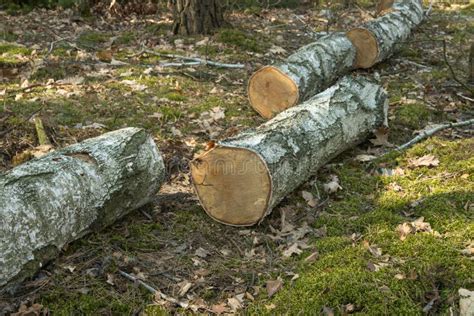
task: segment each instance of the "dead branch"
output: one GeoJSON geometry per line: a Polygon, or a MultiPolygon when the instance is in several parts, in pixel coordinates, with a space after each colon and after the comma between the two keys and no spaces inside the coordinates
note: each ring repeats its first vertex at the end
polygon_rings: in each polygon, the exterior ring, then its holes
{"type": "Polygon", "coordinates": [[[191,57],[173,54],[166,54],[155,52],[151,50],[146,50],[146,49],[142,52],[162,57],[185,60],[190,62],[176,63],[160,63],[159,65],[163,67],[173,67],[186,66],[207,65],[222,68],[242,69],[246,65],[238,63],[236,64],[223,63],[212,61],[196,57],[191,57]]]}
{"type": "Polygon", "coordinates": [[[188,306],[186,303],[182,302],[171,297],[154,288],[143,281],[121,270],[118,270],[119,274],[131,281],[139,284],[149,291],[155,295],[159,294],[161,298],[169,302],[177,305],[183,308],[187,308],[188,306]]]}
{"type": "Polygon", "coordinates": [[[474,124],[474,119],[470,119],[470,120],[458,122],[456,123],[449,123],[443,124],[429,130],[421,132],[420,134],[408,142],[402,145],[395,148],[394,151],[403,151],[424,139],[428,138],[438,132],[449,128],[453,128],[466,126],[474,124]]]}
{"type": "Polygon", "coordinates": [[[459,79],[457,77],[451,65],[448,60],[447,53],[446,40],[444,39],[442,40],[443,48],[443,58],[446,64],[447,65],[453,79],[454,80],[467,90],[471,92],[470,93],[474,95],[474,89],[471,88],[465,83],[459,79]]]}

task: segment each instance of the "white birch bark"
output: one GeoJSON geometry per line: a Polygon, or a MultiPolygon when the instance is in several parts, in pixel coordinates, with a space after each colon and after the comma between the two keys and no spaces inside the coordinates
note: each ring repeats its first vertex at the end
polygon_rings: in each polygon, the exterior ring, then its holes
{"type": "Polygon", "coordinates": [[[284,61],[262,68],[253,74],[249,81],[248,90],[249,99],[252,106],[263,117],[270,118],[289,107],[293,106],[306,100],[330,86],[333,82],[353,69],[356,56],[356,49],[344,33],[335,33],[325,36],[310,44],[303,47],[290,56],[284,61]]]}
{"type": "Polygon", "coordinates": [[[335,80],[346,74],[353,69],[353,65],[356,54],[356,49],[344,33],[334,33],[325,36],[312,43],[301,48],[292,55],[288,57],[286,61],[273,65],[291,78],[298,87],[299,97],[298,104],[306,100],[330,86],[335,80]]]}
{"type": "Polygon", "coordinates": [[[375,129],[387,123],[388,98],[386,92],[380,86],[360,77],[356,78],[347,76],[328,89],[305,102],[283,112],[259,127],[218,143],[216,147],[195,160],[191,165],[193,181],[201,203],[208,214],[220,222],[236,226],[250,226],[263,219],[286,196],[303,183],[321,167],[342,152],[361,142],[375,129]],[[263,163],[266,177],[260,177],[262,168],[254,172],[247,167],[256,154],[263,163]],[[242,150],[252,152],[245,158],[232,161],[233,157],[243,157],[242,150]],[[231,153],[222,156],[223,151],[231,153]],[[257,180],[251,176],[258,174],[257,180]]]}
{"type": "Polygon", "coordinates": [[[377,63],[389,57],[400,48],[402,42],[406,41],[415,27],[421,23],[424,17],[424,13],[422,5],[418,0],[399,0],[401,1],[396,1],[392,7],[392,11],[378,18],[366,23],[363,27],[369,31],[374,35],[378,45],[378,55],[375,63],[377,63]]]}
{"type": "Polygon", "coordinates": [[[62,149],[19,166],[0,176],[0,287],[9,287],[32,275],[46,262],[56,256],[62,247],[88,233],[106,226],[133,210],[142,206],[152,200],[165,178],[165,169],[162,158],[153,140],[144,130],[136,128],[127,128],[102,135],[62,149]]]}

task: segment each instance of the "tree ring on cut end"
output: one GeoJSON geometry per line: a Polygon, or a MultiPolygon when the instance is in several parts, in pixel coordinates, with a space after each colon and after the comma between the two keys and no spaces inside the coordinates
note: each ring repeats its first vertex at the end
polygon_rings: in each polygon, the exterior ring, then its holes
{"type": "Polygon", "coordinates": [[[262,116],[269,119],[286,109],[297,104],[299,97],[299,91],[298,87],[290,77],[274,66],[266,66],[255,72],[249,80],[248,91],[249,100],[253,108],[262,116]]]}
{"type": "Polygon", "coordinates": [[[377,41],[373,33],[366,29],[362,28],[354,28],[346,33],[347,36],[352,43],[356,48],[356,60],[354,66],[358,68],[369,68],[373,66],[376,62],[379,54],[379,50],[377,41]]]}
{"type": "Polygon", "coordinates": [[[208,215],[217,221],[225,224],[237,226],[249,226],[257,223],[266,214],[271,193],[271,178],[266,164],[258,154],[248,149],[218,145],[195,159],[191,163],[191,174],[195,190],[204,209],[208,215]]]}

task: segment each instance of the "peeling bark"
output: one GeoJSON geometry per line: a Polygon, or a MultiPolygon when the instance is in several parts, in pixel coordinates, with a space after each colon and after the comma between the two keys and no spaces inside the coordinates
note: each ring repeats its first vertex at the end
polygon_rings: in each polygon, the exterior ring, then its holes
{"type": "Polygon", "coordinates": [[[356,50],[344,33],[335,33],[322,37],[317,41],[303,47],[289,57],[283,62],[260,69],[250,78],[248,89],[249,100],[253,108],[261,115],[267,119],[282,111],[306,100],[330,86],[336,79],[352,70],[356,55],[356,50]]]}
{"type": "Polygon", "coordinates": [[[388,99],[385,91],[380,86],[362,78],[344,77],[338,83],[304,103],[286,110],[256,129],[241,134],[221,142],[217,146],[191,162],[191,171],[194,185],[202,206],[211,217],[222,223],[238,226],[249,226],[261,221],[282,199],[304,182],[322,166],[339,154],[364,140],[371,131],[387,122],[388,99]]]}
{"type": "Polygon", "coordinates": [[[62,247],[88,233],[106,226],[133,210],[151,201],[165,178],[165,170],[162,158],[153,140],[144,130],[136,128],[127,128],[102,135],[62,149],[19,166],[0,176],[0,287],[8,288],[34,274],[42,265],[56,256],[62,247]]]}
{"type": "Polygon", "coordinates": [[[424,17],[424,12],[421,2],[417,0],[400,0],[395,1],[390,11],[382,16],[366,23],[361,27],[350,30],[347,35],[357,49],[357,56],[355,66],[358,68],[370,68],[375,64],[387,58],[397,51],[403,42],[407,39],[414,28],[421,23],[424,17]]]}

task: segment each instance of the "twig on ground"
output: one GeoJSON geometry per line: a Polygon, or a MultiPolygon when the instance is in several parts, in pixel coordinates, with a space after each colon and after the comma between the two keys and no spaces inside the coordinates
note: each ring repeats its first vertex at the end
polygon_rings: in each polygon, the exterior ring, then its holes
{"type": "Polygon", "coordinates": [[[7,91],[7,94],[5,98],[12,96],[14,94],[18,93],[25,92],[34,88],[41,87],[56,86],[54,87],[59,86],[74,85],[74,83],[62,82],[55,82],[51,83],[42,83],[32,84],[26,87],[14,90],[11,90],[7,91]]]}
{"type": "MultiPolygon", "coordinates": [[[[61,42],[61,41],[65,41],[72,37],[63,37],[65,38],[60,38],[50,43],[50,47],[48,51],[44,57],[45,58],[46,58],[52,53],[55,44],[61,42]]],[[[72,44],[68,42],[68,44],[72,47],[76,48],[77,50],[77,46],[73,45],[72,44]]]]}
{"type": "Polygon", "coordinates": [[[142,52],[158,56],[176,59],[186,60],[190,62],[174,63],[160,63],[159,66],[166,67],[194,66],[199,65],[206,65],[218,67],[222,68],[226,68],[241,69],[245,67],[245,65],[240,63],[234,64],[223,63],[207,60],[196,57],[189,57],[180,55],[172,54],[166,54],[155,52],[151,50],[145,50],[142,52]]]}
{"type": "Polygon", "coordinates": [[[428,70],[432,70],[432,68],[428,66],[421,64],[408,60],[398,59],[394,59],[394,61],[398,62],[412,65],[417,67],[420,68],[428,70]]]}
{"type": "Polygon", "coordinates": [[[470,98],[466,96],[462,95],[464,94],[458,93],[457,92],[457,96],[459,96],[461,98],[471,102],[474,102],[474,98],[470,98]]]}
{"type": "Polygon", "coordinates": [[[446,40],[444,39],[442,40],[443,48],[443,57],[446,64],[447,65],[453,79],[472,94],[474,94],[474,89],[470,88],[467,84],[462,81],[458,79],[451,65],[448,60],[447,53],[446,40]]]}
{"type": "Polygon", "coordinates": [[[131,281],[139,284],[149,291],[155,295],[159,294],[161,298],[171,303],[178,305],[183,308],[187,308],[189,304],[182,302],[181,302],[165,294],[149,285],[143,281],[121,270],[118,270],[119,274],[131,281]]]}
{"type": "Polygon", "coordinates": [[[431,0],[429,4],[429,6],[427,10],[426,10],[424,14],[426,18],[427,17],[431,14],[431,13],[433,5],[433,2],[435,1],[431,0]]]}
{"type": "MultiPolygon", "coordinates": [[[[420,134],[408,142],[400,146],[397,147],[392,151],[402,151],[405,150],[415,144],[435,134],[436,133],[445,129],[466,126],[474,124],[474,119],[470,119],[470,120],[458,122],[456,123],[448,123],[437,126],[429,130],[421,132],[420,134]]],[[[391,151],[388,152],[383,155],[389,154],[387,153],[393,152],[391,151]]]]}

